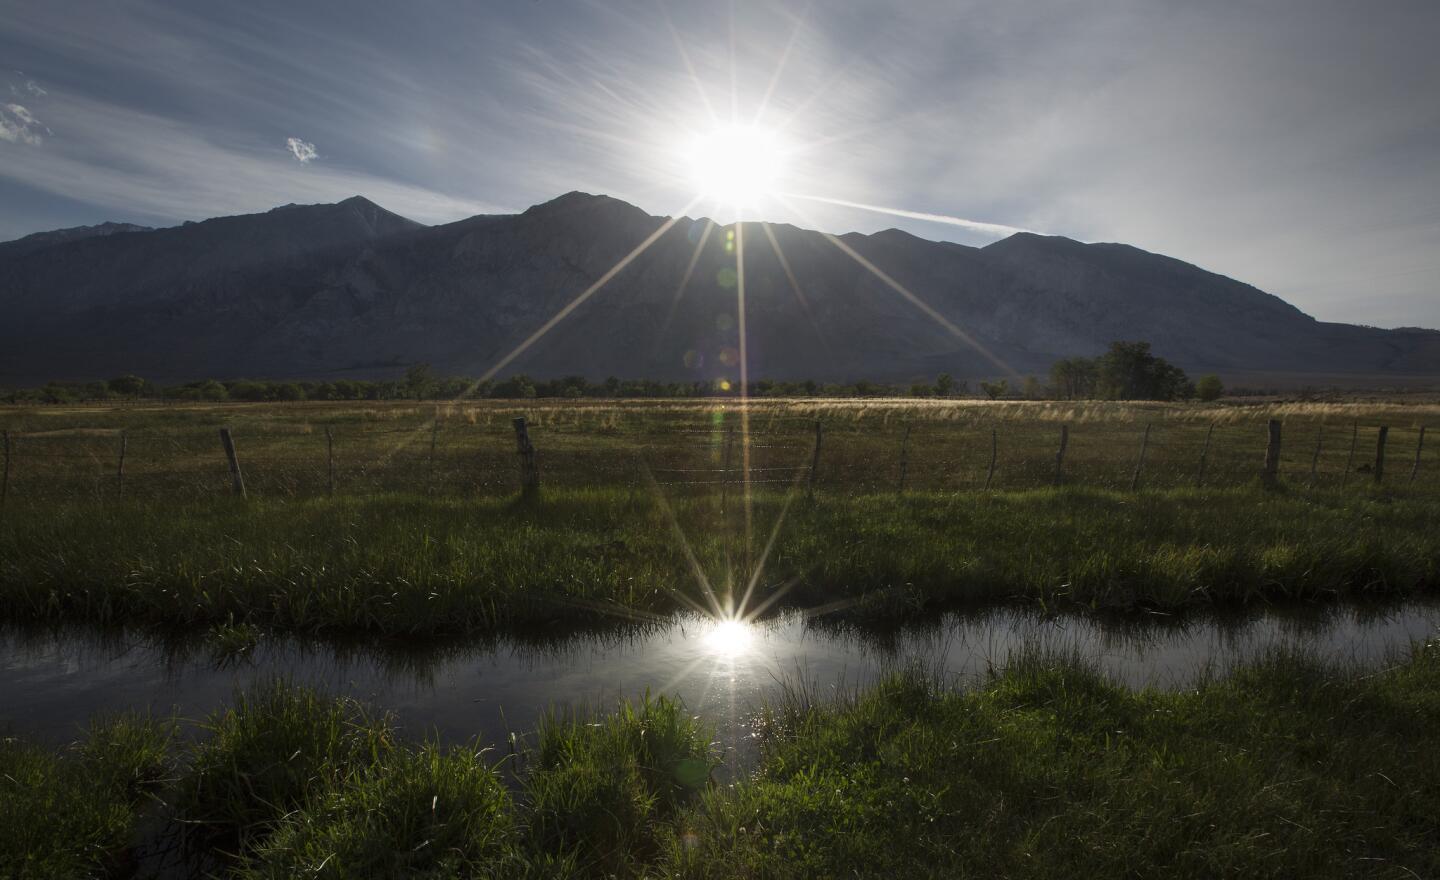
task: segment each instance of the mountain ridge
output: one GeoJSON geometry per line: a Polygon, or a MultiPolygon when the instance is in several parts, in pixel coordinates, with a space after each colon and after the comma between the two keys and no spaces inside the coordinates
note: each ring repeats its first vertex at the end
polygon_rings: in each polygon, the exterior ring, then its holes
{"type": "Polygon", "coordinates": [[[416,224],[358,195],[334,204],[294,205],[162,229],[89,235],[16,250],[0,243],[0,307],[13,318],[0,328],[0,381],[13,382],[137,373],[157,378],[383,375],[422,361],[448,372],[482,374],[668,222],[669,230],[510,366],[516,372],[685,379],[736,378],[736,262],[726,234],[744,238],[749,359],[751,377],[900,380],[944,370],[963,378],[1041,372],[1058,357],[1095,354],[1113,339],[1148,339],[1161,354],[1194,371],[1440,375],[1440,332],[1400,332],[1317,321],[1277,296],[1174,258],[1117,243],[1089,244],[1023,232],[979,248],[923,239],[899,229],[833,236],[887,276],[903,293],[836,246],[830,235],[783,224],[716,225],[707,218],[658,218],[617,198],[574,191],[515,214],[480,215],[437,226],[416,224]],[[974,347],[945,329],[946,321],[979,344],[974,347]],[[935,311],[941,322],[916,306],[912,297],[935,311]]]}

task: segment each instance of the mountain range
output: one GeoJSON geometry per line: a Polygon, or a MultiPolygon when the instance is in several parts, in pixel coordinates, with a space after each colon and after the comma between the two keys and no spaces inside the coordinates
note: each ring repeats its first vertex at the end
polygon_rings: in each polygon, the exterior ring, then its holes
{"type": "Polygon", "coordinates": [[[963,379],[1044,372],[1059,357],[1097,354],[1113,340],[1148,339],[1157,353],[1193,372],[1375,378],[1440,376],[1440,332],[1410,328],[1389,330],[1317,321],[1273,295],[1175,259],[1120,244],[1092,244],[1022,232],[981,248],[922,239],[898,230],[836,236],[779,224],[716,225],[703,218],[660,218],[611,197],[575,192],[512,215],[482,215],[444,225],[424,227],[358,196],[335,204],[296,206],[157,229],[118,223],[39,233],[0,246],[0,382],[20,384],[134,373],[164,382],[204,378],[319,378],[392,376],[422,361],[443,373],[482,375],[657,231],[659,237],[503,370],[535,375],[677,379],[735,378],[740,345],[738,252],[743,250],[746,340],[750,377],[904,381],[945,371],[963,379]]]}

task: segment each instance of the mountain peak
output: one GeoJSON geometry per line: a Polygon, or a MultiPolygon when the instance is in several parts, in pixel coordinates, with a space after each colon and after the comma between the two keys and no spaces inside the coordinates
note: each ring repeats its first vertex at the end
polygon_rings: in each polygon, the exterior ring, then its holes
{"type": "Polygon", "coordinates": [[[1086,247],[1085,243],[1065,236],[1057,235],[1049,235],[1025,231],[1020,231],[985,246],[982,250],[989,250],[993,249],[1001,251],[1020,248],[1030,248],[1047,246],[1064,247],[1086,247]]]}
{"type": "Polygon", "coordinates": [[[640,214],[644,213],[641,209],[622,200],[603,194],[593,194],[581,191],[571,191],[548,201],[534,205],[525,211],[523,215],[546,215],[584,211],[607,210],[625,210],[640,214]]]}

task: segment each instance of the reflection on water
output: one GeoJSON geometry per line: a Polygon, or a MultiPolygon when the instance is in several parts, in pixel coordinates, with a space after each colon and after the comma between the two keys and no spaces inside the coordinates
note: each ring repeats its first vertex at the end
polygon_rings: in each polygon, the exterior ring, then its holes
{"type": "Polygon", "coordinates": [[[289,639],[264,639],[239,657],[218,658],[207,645],[88,630],[0,630],[0,729],[51,742],[69,741],[93,713],[136,709],[197,719],[226,701],[236,688],[278,675],[394,711],[412,736],[434,735],[445,741],[501,742],[510,730],[528,730],[545,710],[607,707],[619,698],[651,692],[675,694],[714,725],[726,746],[746,749],[748,716],[761,701],[798,679],[817,695],[852,689],[904,664],[916,662],[964,680],[975,680],[1019,650],[1041,650],[1081,657],[1129,686],[1183,687],[1205,672],[1218,673],[1274,647],[1302,648],[1324,657],[1373,666],[1440,630],[1440,605],[1415,603],[1396,606],[1340,606],[1321,611],[1255,613],[1242,618],[1174,618],[1157,615],[1113,620],[1003,608],[940,617],[920,625],[878,632],[840,623],[790,616],[759,623],[684,618],[599,632],[526,635],[413,649],[357,647],[289,639]]]}

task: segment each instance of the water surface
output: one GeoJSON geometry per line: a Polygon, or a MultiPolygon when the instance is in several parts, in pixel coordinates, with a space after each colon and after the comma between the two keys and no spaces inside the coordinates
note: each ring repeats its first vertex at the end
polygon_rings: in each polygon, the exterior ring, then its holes
{"type": "Polygon", "coordinates": [[[925,624],[880,633],[792,616],[749,625],[690,618],[597,633],[503,639],[420,650],[356,648],[290,638],[265,638],[243,653],[221,658],[210,645],[181,646],[152,637],[79,630],[44,631],[0,630],[0,730],[54,743],[72,740],[92,714],[130,709],[197,719],[225,703],[237,688],[280,676],[392,710],[410,735],[456,742],[502,743],[510,731],[528,731],[547,709],[604,708],[647,691],[676,695],[713,725],[726,748],[747,752],[749,715],[766,699],[800,683],[822,697],[861,686],[904,664],[917,663],[963,680],[974,680],[1022,649],[1056,651],[1081,657],[1130,687],[1183,688],[1207,672],[1222,672],[1274,648],[1295,648],[1373,668],[1417,642],[1440,634],[1440,604],[1413,603],[1387,606],[1332,606],[1322,611],[1261,612],[1241,617],[1148,618],[1115,620],[1011,608],[947,615],[925,624]]]}

